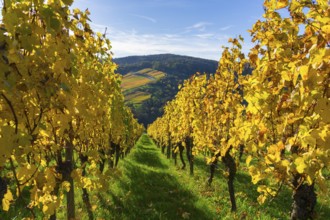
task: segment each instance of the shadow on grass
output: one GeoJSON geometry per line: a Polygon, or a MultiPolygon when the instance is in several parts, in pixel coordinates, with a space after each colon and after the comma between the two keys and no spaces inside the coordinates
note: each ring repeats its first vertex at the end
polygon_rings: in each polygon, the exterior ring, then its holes
{"type": "Polygon", "coordinates": [[[131,155],[131,159],[137,163],[141,165],[144,165],[149,166],[155,168],[166,169],[169,167],[160,160],[158,152],[155,148],[151,148],[142,146],[138,146],[138,149],[131,155]]]}
{"type": "MultiPolygon", "coordinates": [[[[194,165],[197,169],[197,167],[201,169],[206,171],[207,173],[210,169],[209,167],[206,163],[205,160],[201,157],[194,157],[194,165]]],[[[186,160],[188,159],[186,158],[185,158],[186,160]]]]}
{"type": "MultiPolygon", "coordinates": [[[[257,186],[252,183],[250,175],[242,171],[237,171],[234,182],[235,191],[237,206],[237,216],[241,216],[242,218],[253,219],[253,216],[257,218],[261,217],[261,218],[265,217],[271,219],[289,219],[289,215],[291,208],[292,201],[291,196],[291,191],[284,186],[277,196],[270,203],[268,199],[263,205],[259,205],[257,201],[258,196],[260,195],[257,190],[257,186]]],[[[216,198],[218,204],[222,209],[221,215],[226,215],[226,212],[229,212],[229,205],[230,207],[228,190],[226,181],[227,181],[226,177],[222,174],[222,170],[226,170],[222,162],[218,161],[213,183],[210,189],[216,189],[212,195],[215,198],[223,196],[223,198],[218,200],[216,198]],[[220,186],[223,190],[218,190],[220,186]]],[[[198,157],[195,160],[196,169],[201,170],[204,176],[209,177],[209,167],[202,158],[198,157]]]]}
{"type": "Polygon", "coordinates": [[[139,145],[136,150],[123,165],[123,173],[126,175],[118,182],[119,188],[118,192],[108,192],[112,198],[112,204],[108,204],[105,197],[99,196],[101,206],[109,211],[112,219],[182,219],[186,218],[193,219],[213,219],[207,215],[211,212],[208,210],[203,210],[196,208],[194,204],[197,200],[197,197],[182,187],[175,177],[174,177],[167,172],[168,166],[161,161],[159,157],[159,152],[154,152],[152,147],[145,149],[139,145]]]}
{"type": "Polygon", "coordinates": [[[146,147],[142,146],[139,146],[139,149],[143,150],[152,151],[158,152],[159,150],[155,148],[146,147]]]}
{"type": "Polygon", "coordinates": [[[142,144],[142,145],[146,146],[153,145],[152,140],[148,137],[149,136],[145,134],[141,136],[141,140],[140,140],[142,144]]]}
{"type": "Polygon", "coordinates": [[[239,172],[236,175],[235,184],[236,190],[236,194],[244,195],[244,197],[239,199],[243,200],[245,199],[247,203],[242,207],[237,209],[241,212],[246,211],[241,208],[250,208],[246,205],[254,206],[254,212],[251,209],[250,216],[251,218],[253,214],[262,213],[262,216],[267,216],[272,219],[289,219],[289,215],[291,207],[291,195],[290,190],[285,187],[282,188],[278,195],[274,199],[270,198],[262,205],[258,204],[257,199],[260,194],[257,192],[258,185],[254,185],[251,181],[251,176],[245,173],[239,172]]]}

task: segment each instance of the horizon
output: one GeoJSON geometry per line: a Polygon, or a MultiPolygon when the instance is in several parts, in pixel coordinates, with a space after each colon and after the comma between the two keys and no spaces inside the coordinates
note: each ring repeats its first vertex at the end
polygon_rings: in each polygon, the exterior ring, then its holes
{"type": "Polygon", "coordinates": [[[113,57],[113,59],[119,59],[131,57],[141,57],[146,56],[144,57],[151,56],[167,55],[177,56],[180,56],[193,58],[207,60],[218,62],[219,60],[210,59],[199,57],[187,55],[176,54],[170,53],[163,53],[161,54],[154,54],[138,55],[131,55],[120,57],[113,57]]]}

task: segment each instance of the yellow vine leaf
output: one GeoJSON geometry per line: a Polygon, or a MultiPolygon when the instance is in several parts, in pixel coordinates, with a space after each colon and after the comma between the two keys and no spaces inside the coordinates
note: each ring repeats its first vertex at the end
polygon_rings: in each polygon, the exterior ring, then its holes
{"type": "Polygon", "coordinates": [[[308,146],[313,147],[316,145],[316,138],[312,136],[310,134],[306,135],[306,136],[302,138],[302,142],[304,146],[308,146]]]}
{"type": "Polygon", "coordinates": [[[328,193],[328,188],[326,182],[326,180],[323,176],[319,175],[318,176],[316,179],[316,180],[318,184],[318,185],[322,191],[322,192],[327,193],[328,193]]]}
{"type": "Polygon", "coordinates": [[[11,201],[13,201],[13,196],[10,190],[8,189],[7,188],[7,193],[5,194],[3,199],[2,200],[2,207],[4,211],[8,211],[10,206],[11,201]]]}
{"type": "Polygon", "coordinates": [[[263,204],[265,202],[266,198],[267,197],[263,194],[262,194],[258,196],[257,200],[259,204],[263,204]]]}
{"type": "Polygon", "coordinates": [[[45,196],[40,197],[39,202],[41,202],[43,204],[42,209],[43,213],[47,215],[50,215],[54,214],[56,207],[57,201],[57,197],[55,196],[50,195],[50,194],[43,195],[45,196]]]}
{"type": "Polygon", "coordinates": [[[16,142],[16,136],[14,132],[14,128],[11,126],[5,126],[1,128],[0,146],[0,150],[1,154],[7,157],[7,156],[11,154],[12,151],[15,147],[14,143],[16,142]]]}
{"type": "Polygon", "coordinates": [[[303,66],[301,66],[299,70],[300,70],[300,74],[303,80],[307,80],[308,78],[308,74],[309,66],[305,65],[303,66]]]}
{"type": "Polygon", "coordinates": [[[249,156],[246,158],[246,165],[249,166],[251,161],[253,160],[251,159],[253,159],[251,155],[247,155],[249,156]]]}
{"type": "Polygon", "coordinates": [[[280,165],[281,163],[281,167],[282,165],[285,169],[286,167],[286,172],[289,173],[290,165],[290,161],[289,161],[285,159],[286,160],[281,160],[280,165]]]}
{"type": "Polygon", "coordinates": [[[55,174],[53,169],[49,168],[46,168],[45,173],[44,171],[45,175],[45,178],[47,182],[45,185],[43,190],[46,191],[52,191],[54,188],[56,184],[56,179],[54,174],[55,174]]]}
{"type": "Polygon", "coordinates": [[[92,180],[89,178],[84,177],[82,178],[83,188],[85,188],[91,190],[93,186],[92,180]]]}
{"type": "Polygon", "coordinates": [[[252,178],[252,180],[253,184],[257,184],[259,181],[263,179],[261,172],[254,166],[250,166],[249,168],[249,172],[252,178]]]}
{"type": "Polygon", "coordinates": [[[92,211],[95,211],[96,210],[98,206],[96,205],[92,205],[92,211]]]}
{"type": "Polygon", "coordinates": [[[326,25],[322,27],[321,26],[321,30],[326,34],[329,35],[330,33],[330,25],[326,25]]]}
{"type": "Polygon", "coordinates": [[[17,177],[19,181],[24,182],[31,178],[31,177],[36,171],[37,167],[35,165],[31,165],[29,164],[24,167],[21,167],[17,172],[17,177]]]}
{"type": "Polygon", "coordinates": [[[69,192],[70,190],[70,183],[68,181],[64,181],[62,184],[62,186],[66,192],[69,192]]]}
{"type": "Polygon", "coordinates": [[[300,157],[298,157],[297,159],[296,157],[294,164],[295,162],[297,172],[303,174],[301,173],[305,173],[304,172],[307,167],[307,164],[306,166],[304,158],[300,157]]]}
{"type": "Polygon", "coordinates": [[[327,0],[317,0],[317,3],[323,6],[329,7],[329,1],[327,0]]]}
{"type": "Polygon", "coordinates": [[[280,9],[285,7],[288,6],[289,2],[288,0],[277,0],[277,9],[280,9]]]}
{"type": "Polygon", "coordinates": [[[322,119],[325,123],[329,123],[330,121],[330,113],[329,109],[330,105],[330,100],[325,98],[324,98],[320,100],[319,101],[315,109],[315,112],[321,114],[319,115],[323,118],[322,119]]]}
{"type": "Polygon", "coordinates": [[[306,178],[308,185],[312,185],[314,181],[313,178],[309,175],[307,175],[306,178]]]}
{"type": "Polygon", "coordinates": [[[62,0],[62,2],[69,6],[71,6],[73,2],[73,0],[62,0]]]}
{"type": "Polygon", "coordinates": [[[285,7],[288,6],[289,3],[288,0],[265,0],[264,5],[266,7],[273,10],[277,10],[285,7]]]}

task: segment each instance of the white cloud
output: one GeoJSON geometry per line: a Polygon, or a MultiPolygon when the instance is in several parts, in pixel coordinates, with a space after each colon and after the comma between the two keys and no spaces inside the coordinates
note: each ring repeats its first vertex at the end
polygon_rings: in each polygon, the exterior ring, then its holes
{"type": "Polygon", "coordinates": [[[228,25],[228,26],[221,27],[220,30],[221,31],[225,31],[235,26],[231,25],[228,25]]]}
{"type": "Polygon", "coordinates": [[[212,23],[206,22],[197,22],[199,23],[195,23],[194,25],[187,27],[186,28],[187,32],[188,31],[196,30],[201,32],[206,30],[206,27],[212,25],[212,23]]]}
{"type": "Polygon", "coordinates": [[[157,23],[157,20],[151,17],[146,16],[142,15],[135,14],[131,14],[132,16],[144,19],[149,21],[153,23],[157,23]]]}
{"type": "MultiPolygon", "coordinates": [[[[195,34],[180,33],[176,34],[171,33],[159,34],[149,34],[141,33],[134,29],[125,31],[116,29],[112,27],[107,27],[107,37],[111,40],[112,50],[115,58],[133,55],[146,55],[153,54],[170,53],[198,57],[215,60],[219,60],[222,52],[222,45],[228,45],[228,39],[233,36],[230,36],[223,34],[205,33],[195,34]]],[[[106,26],[92,23],[91,26],[94,30],[99,32],[104,33],[106,26]]],[[[196,25],[198,28],[204,25],[196,25]]]]}
{"type": "Polygon", "coordinates": [[[106,29],[108,32],[108,27],[105,25],[98,24],[92,23],[90,23],[91,28],[95,31],[97,32],[104,33],[106,29]]]}
{"type": "Polygon", "coordinates": [[[133,35],[128,32],[110,32],[108,36],[111,41],[113,46],[112,51],[114,53],[114,57],[120,57],[132,55],[145,55],[150,54],[171,53],[217,60],[219,59],[222,50],[221,45],[227,42],[225,41],[209,40],[208,38],[195,36],[189,36],[175,35],[163,34],[165,35],[157,34],[153,35],[149,34],[143,34],[137,33],[133,35]]]}
{"type": "Polygon", "coordinates": [[[187,7],[187,4],[188,6],[190,2],[186,0],[154,0],[153,3],[154,3],[153,6],[158,7],[164,8],[165,7],[173,7],[180,8],[187,7]]]}
{"type": "Polygon", "coordinates": [[[199,34],[195,35],[196,37],[204,39],[210,39],[214,37],[214,34],[210,33],[205,33],[203,34],[199,34]]]}

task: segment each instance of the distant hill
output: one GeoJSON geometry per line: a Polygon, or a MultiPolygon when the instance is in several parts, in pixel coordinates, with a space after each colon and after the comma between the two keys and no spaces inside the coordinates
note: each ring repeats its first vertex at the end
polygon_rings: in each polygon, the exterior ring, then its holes
{"type": "Polygon", "coordinates": [[[113,59],[119,66],[118,72],[124,75],[130,72],[140,71],[141,69],[150,68],[157,70],[162,71],[169,74],[178,74],[183,75],[182,77],[186,78],[190,76],[192,72],[214,72],[217,67],[218,61],[210,60],[199,58],[170,54],[162,54],[158,55],[138,56],[132,56],[121,58],[113,59]]]}
{"type": "Polygon", "coordinates": [[[133,56],[114,59],[114,62],[119,65],[117,72],[123,75],[122,87],[125,96],[126,104],[131,107],[133,112],[140,122],[146,125],[153,122],[157,117],[163,115],[163,107],[167,101],[173,99],[178,90],[178,85],[197,72],[204,73],[213,73],[216,71],[218,63],[217,61],[185,56],[169,54],[159,54],[161,55],[133,56]]]}

